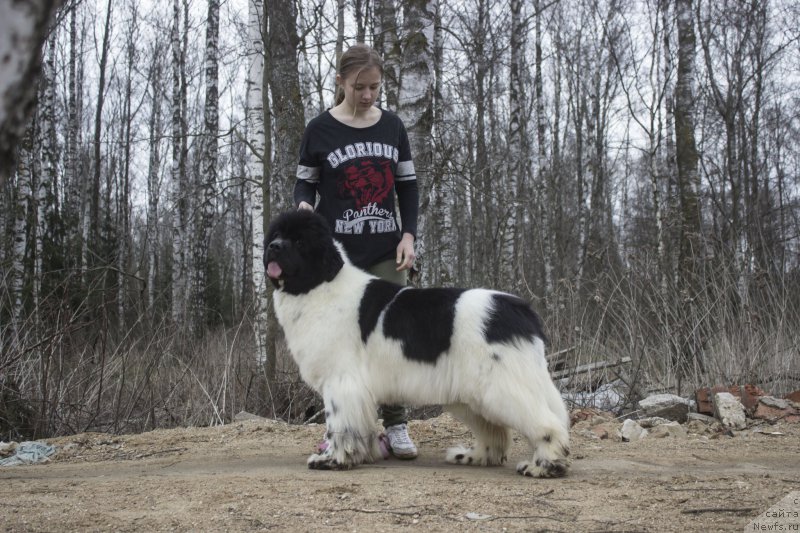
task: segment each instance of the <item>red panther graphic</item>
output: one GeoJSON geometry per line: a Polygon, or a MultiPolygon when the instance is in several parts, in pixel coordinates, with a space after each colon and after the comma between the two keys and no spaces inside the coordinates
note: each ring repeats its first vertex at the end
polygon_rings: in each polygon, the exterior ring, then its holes
{"type": "Polygon", "coordinates": [[[390,167],[391,161],[376,161],[361,160],[344,169],[345,178],[338,182],[338,193],[343,197],[348,195],[355,199],[357,210],[371,203],[380,204],[388,195],[393,186],[394,177],[390,167]]]}

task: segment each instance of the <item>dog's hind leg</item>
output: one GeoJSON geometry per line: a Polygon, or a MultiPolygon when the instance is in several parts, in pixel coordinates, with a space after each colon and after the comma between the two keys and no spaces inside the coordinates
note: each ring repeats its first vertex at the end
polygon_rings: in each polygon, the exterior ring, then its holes
{"type": "Polygon", "coordinates": [[[512,418],[508,424],[520,433],[528,440],[533,452],[532,461],[523,461],[517,464],[517,472],[525,476],[545,478],[562,477],[566,475],[569,463],[569,423],[565,408],[555,388],[551,383],[541,385],[535,394],[518,402],[518,405],[508,411],[512,418]],[[543,394],[557,394],[558,403],[552,398],[542,398],[543,394]]]}
{"type": "Polygon", "coordinates": [[[371,463],[379,456],[376,405],[363,384],[353,382],[351,379],[344,378],[330,381],[325,387],[323,393],[327,428],[326,437],[328,446],[324,451],[310,456],[307,462],[309,469],[346,470],[364,462],[371,463]]]}
{"type": "Polygon", "coordinates": [[[500,465],[506,462],[511,439],[510,431],[506,427],[492,423],[464,404],[454,404],[446,407],[454,416],[469,427],[476,439],[471,447],[458,446],[447,449],[446,462],[455,464],[488,466],[500,465]]]}
{"type": "Polygon", "coordinates": [[[569,441],[568,433],[555,417],[543,417],[537,414],[537,420],[533,422],[524,430],[520,430],[527,439],[534,451],[532,461],[522,461],[517,464],[517,472],[525,476],[545,478],[562,477],[566,475],[568,469],[569,441]]]}
{"type": "Polygon", "coordinates": [[[480,415],[496,424],[502,424],[518,432],[528,440],[533,452],[532,460],[518,463],[517,472],[524,476],[548,478],[565,476],[568,468],[569,442],[569,421],[568,414],[558,391],[547,374],[531,367],[517,367],[515,372],[509,374],[502,380],[493,381],[484,391],[483,399],[480,409],[480,415]]]}

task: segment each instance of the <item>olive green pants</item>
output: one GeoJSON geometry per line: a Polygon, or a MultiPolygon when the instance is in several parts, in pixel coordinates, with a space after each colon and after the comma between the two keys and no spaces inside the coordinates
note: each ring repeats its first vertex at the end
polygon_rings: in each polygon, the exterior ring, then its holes
{"type": "MultiPolygon", "coordinates": [[[[407,270],[399,272],[396,270],[397,264],[391,259],[374,265],[368,269],[369,273],[382,279],[405,286],[407,283],[407,270]]],[[[407,422],[407,415],[405,406],[395,405],[381,405],[379,411],[380,415],[383,419],[383,424],[385,428],[395,425],[407,422]]]]}

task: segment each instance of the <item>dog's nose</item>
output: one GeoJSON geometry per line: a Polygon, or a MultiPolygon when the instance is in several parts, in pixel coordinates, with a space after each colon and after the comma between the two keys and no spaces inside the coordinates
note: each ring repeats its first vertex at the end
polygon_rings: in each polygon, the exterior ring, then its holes
{"type": "Polygon", "coordinates": [[[286,244],[284,239],[278,238],[271,241],[268,245],[268,250],[276,251],[280,251],[280,250],[284,249],[286,244]]]}

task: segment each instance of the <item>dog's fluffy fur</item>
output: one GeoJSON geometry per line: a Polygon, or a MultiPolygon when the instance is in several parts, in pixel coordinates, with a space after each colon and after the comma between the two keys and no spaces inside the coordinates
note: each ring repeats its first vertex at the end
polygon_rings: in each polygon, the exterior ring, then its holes
{"type": "Polygon", "coordinates": [[[308,466],[317,469],[346,469],[381,457],[377,446],[376,405],[381,404],[440,404],[469,426],[476,440],[472,446],[448,449],[447,462],[474,465],[500,465],[506,461],[513,428],[527,438],[534,453],[531,459],[517,464],[518,473],[534,477],[557,477],[567,474],[569,414],[547,371],[541,321],[525,301],[509,294],[480,289],[406,288],[375,278],[350,264],[322,217],[304,210],[283,214],[272,223],[266,238],[265,267],[274,286],[275,310],[303,379],[324,397],[329,447],[323,452],[309,456],[308,466]]]}

